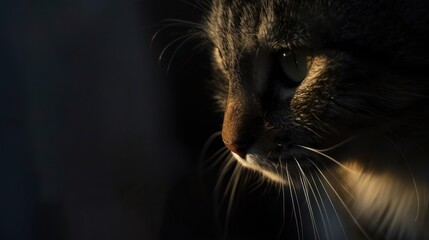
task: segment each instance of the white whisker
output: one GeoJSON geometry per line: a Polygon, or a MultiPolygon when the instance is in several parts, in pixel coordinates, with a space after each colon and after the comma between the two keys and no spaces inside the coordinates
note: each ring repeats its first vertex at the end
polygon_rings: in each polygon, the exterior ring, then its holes
{"type": "Polygon", "coordinates": [[[346,238],[347,240],[348,238],[348,236],[342,223],[342,220],[339,215],[337,211],[336,207],[331,198],[320,177],[318,175],[317,177],[323,189],[326,194],[327,197],[338,220],[338,221],[340,224],[341,229],[343,233],[346,238]]]}
{"type": "Polygon", "coordinates": [[[230,192],[230,196],[227,208],[225,224],[225,229],[227,229],[228,228],[234,201],[237,193],[238,184],[239,184],[242,171],[241,165],[237,164],[235,168],[228,184],[226,188],[225,192],[230,192]]]}
{"type": "Polygon", "coordinates": [[[300,179],[302,184],[305,198],[307,203],[311,221],[312,223],[314,237],[317,239],[320,239],[319,233],[317,227],[314,214],[312,204],[309,195],[308,185],[309,183],[304,171],[303,171],[301,166],[295,157],[294,159],[301,173],[300,175],[300,179]]]}
{"type": "MultiPolygon", "coordinates": [[[[355,199],[355,197],[350,191],[344,184],[344,182],[339,179],[338,178],[337,174],[333,173],[332,169],[327,166],[326,165],[324,162],[321,162],[321,163],[325,169],[336,182],[344,191],[345,192],[348,194],[351,199],[355,199]]],[[[306,159],[314,165],[315,165],[314,161],[308,158],[306,159]]]]}
{"type": "Polygon", "coordinates": [[[161,61],[166,51],[174,44],[179,41],[183,39],[186,39],[190,37],[191,36],[185,35],[183,36],[181,36],[169,42],[164,48],[161,52],[159,57],[158,60],[161,61]]]}
{"type": "Polygon", "coordinates": [[[299,206],[298,201],[298,200],[295,188],[294,183],[291,177],[289,172],[287,162],[286,164],[286,168],[285,168],[287,176],[288,181],[290,184],[289,190],[291,198],[293,210],[293,214],[295,219],[296,227],[297,229],[298,239],[301,239],[301,236],[303,236],[303,228],[302,217],[299,206]],[[299,217],[300,223],[299,225],[298,219],[299,217]],[[296,203],[295,205],[295,201],[296,199],[296,203]],[[301,230],[300,232],[300,228],[301,226],[301,230]],[[298,211],[298,215],[297,213],[298,211]]]}
{"type": "Polygon", "coordinates": [[[355,170],[351,169],[338,161],[330,156],[324,153],[312,148],[301,145],[294,145],[310,151],[320,155],[330,160],[338,165],[344,169],[352,173],[358,173],[355,170]]]}
{"type": "Polygon", "coordinates": [[[358,136],[355,135],[353,136],[352,136],[333,146],[328,148],[322,149],[314,149],[320,152],[327,152],[335,149],[347,143],[348,143],[353,140],[358,136]]]}
{"type": "Polygon", "coordinates": [[[371,239],[364,229],[357,220],[356,218],[348,207],[347,205],[341,197],[340,195],[334,187],[326,177],[317,165],[314,164],[314,165],[317,169],[321,175],[325,180],[325,181],[329,186],[337,197],[337,198],[343,206],[346,211],[349,215],[355,224],[366,238],[369,239],[371,239]]]}
{"type": "MultiPolygon", "coordinates": [[[[286,216],[285,209],[285,189],[284,191],[285,186],[281,185],[278,186],[281,188],[282,204],[282,223],[277,239],[280,240],[281,235],[284,229],[286,223],[285,222],[285,214],[286,216]]],[[[278,174],[281,175],[283,174],[280,171],[283,169],[281,161],[281,157],[279,157],[280,170],[278,170],[278,174]]]]}
{"type": "MultiPolygon", "coordinates": [[[[332,228],[331,224],[325,204],[322,198],[322,196],[320,192],[316,182],[312,173],[310,176],[314,185],[314,189],[315,188],[319,199],[323,209],[323,214],[322,212],[320,213],[323,221],[324,221],[324,226],[326,234],[327,239],[329,239],[328,233],[328,229],[327,227],[329,227],[329,232],[332,240],[333,238],[332,228]],[[327,226],[326,227],[326,223],[324,220],[326,216],[327,224],[327,226]]],[[[316,196],[315,197],[316,199],[316,196]]]]}
{"type": "MultiPolygon", "coordinates": [[[[220,172],[218,177],[217,182],[214,189],[215,189],[215,193],[220,193],[222,184],[227,174],[236,163],[236,162],[233,157],[229,157],[226,161],[224,166],[220,172]]],[[[226,194],[225,195],[226,191],[222,191],[224,192],[221,202],[221,204],[224,202],[226,194]]]]}
{"type": "Polygon", "coordinates": [[[174,58],[180,49],[189,41],[195,37],[194,35],[190,35],[190,36],[183,40],[175,50],[170,58],[170,60],[167,66],[167,74],[169,71],[174,58]]]}

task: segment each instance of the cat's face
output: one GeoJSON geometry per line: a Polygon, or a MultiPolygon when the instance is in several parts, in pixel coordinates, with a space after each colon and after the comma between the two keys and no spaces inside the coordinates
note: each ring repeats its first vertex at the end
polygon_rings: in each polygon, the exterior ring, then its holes
{"type": "MultiPolygon", "coordinates": [[[[224,114],[222,137],[225,144],[243,166],[256,170],[272,180],[286,184],[285,168],[293,178],[293,172],[304,171],[331,164],[326,158],[309,149],[326,149],[359,135],[370,132],[395,131],[403,125],[414,122],[410,114],[424,101],[422,97],[428,92],[428,84],[421,80],[421,67],[429,63],[424,54],[428,52],[422,41],[428,36],[416,36],[420,26],[410,25],[413,19],[407,19],[408,15],[399,13],[408,11],[405,6],[390,6],[389,1],[292,1],[286,0],[248,1],[218,0],[213,3],[212,13],[207,18],[207,33],[213,44],[213,58],[218,77],[217,84],[220,88],[218,99],[224,114]]],[[[419,18],[418,11],[410,18],[419,18]]]]}

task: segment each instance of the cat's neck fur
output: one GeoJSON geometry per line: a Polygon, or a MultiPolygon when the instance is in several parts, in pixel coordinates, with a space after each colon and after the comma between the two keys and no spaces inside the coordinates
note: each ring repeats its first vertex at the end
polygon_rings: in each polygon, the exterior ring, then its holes
{"type": "Polygon", "coordinates": [[[359,239],[365,238],[365,232],[374,230],[378,232],[367,233],[370,237],[377,236],[381,239],[429,239],[429,232],[423,229],[429,225],[429,192],[427,168],[427,149],[411,146],[399,147],[391,140],[383,136],[374,136],[370,135],[363,138],[347,150],[349,156],[343,158],[344,167],[339,166],[333,171],[325,171],[324,174],[332,186],[325,186],[326,189],[330,189],[330,199],[336,199],[337,205],[342,208],[341,214],[345,217],[342,221],[356,227],[360,224],[363,229],[356,229],[364,235],[357,238],[359,239]],[[379,148],[377,156],[371,148],[379,148]],[[377,163],[384,163],[382,167],[377,166],[377,163]],[[360,153],[356,155],[350,154],[355,151],[360,153]],[[367,155],[362,149],[368,149],[367,155]]]}

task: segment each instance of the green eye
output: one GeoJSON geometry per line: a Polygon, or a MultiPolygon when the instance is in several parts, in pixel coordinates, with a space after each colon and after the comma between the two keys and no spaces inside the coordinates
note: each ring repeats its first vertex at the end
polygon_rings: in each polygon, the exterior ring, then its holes
{"type": "Polygon", "coordinates": [[[289,84],[296,86],[300,84],[306,77],[311,66],[313,61],[313,52],[308,49],[298,49],[298,50],[282,52],[280,58],[280,64],[283,71],[288,78],[289,84]]]}

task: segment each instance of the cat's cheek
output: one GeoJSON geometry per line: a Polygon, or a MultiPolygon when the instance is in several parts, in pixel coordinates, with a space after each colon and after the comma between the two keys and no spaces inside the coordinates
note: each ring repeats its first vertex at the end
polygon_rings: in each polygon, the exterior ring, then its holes
{"type": "MultiPolygon", "coordinates": [[[[335,84],[333,78],[327,76],[326,72],[329,67],[329,58],[323,55],[315,57],[312,66],[309,70],[308,75],[297,89],[291,100],[290,105],[291,114],[295,118],[292,120],[299,120],[306,121],[302,118],[313,118],[311,115],[318,112],[323,112],[323,109],[331,102],[334,95],[334,88],[335,84]]],[[[306,120],[310,122],[310,119],[306,120]]]]}

